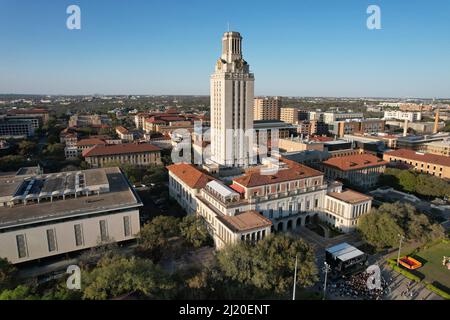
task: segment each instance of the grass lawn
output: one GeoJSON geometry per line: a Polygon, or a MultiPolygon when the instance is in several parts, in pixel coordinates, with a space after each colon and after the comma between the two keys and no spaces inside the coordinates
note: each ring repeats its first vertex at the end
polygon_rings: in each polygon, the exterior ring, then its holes
{"type": "Polygon", "coordinates": [[[425,276],[425,281],[432,283],[436,281],[448,289],[444,291],[450,291],[450,271],[446,267],[442,265],[443,256],[450,256],[450,242],[445,243],[441,242],[436,244],[429,248],[421,250],[413,255],[412,256],[422,262],[423,266],[416,270],[425,276]]]}

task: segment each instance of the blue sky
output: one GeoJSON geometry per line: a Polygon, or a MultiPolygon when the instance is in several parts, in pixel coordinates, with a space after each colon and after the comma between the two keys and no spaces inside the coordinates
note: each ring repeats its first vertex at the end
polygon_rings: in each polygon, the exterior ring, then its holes
{"type": "Polygon", "coordinates": [[[209,94],[209,79],[221,49],[221,37],[229,22],[232,30],[242,32],[244,56],[255,75],[255,94],[260,95],[313,96],[450,97],[450,0],[281,0],[275,1],[239,0],[216,1],[198,0],[81,0],[0,0],[0,93],[89,94],[209,94]],[[81,30],[67,30],[66,25],[66,7],[75,3],[81,7],[81,30]],[[371,3],[381,7],[382,30],[366,29],[367,8],[371,3]]]}

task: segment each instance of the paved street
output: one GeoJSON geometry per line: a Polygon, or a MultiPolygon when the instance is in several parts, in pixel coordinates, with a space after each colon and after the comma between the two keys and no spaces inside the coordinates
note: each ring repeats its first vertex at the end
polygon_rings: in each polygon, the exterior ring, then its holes
{"type": "MultiPolygon", "coordinates": [[[[442,298],[424,287],[426,286],[422,283],[413,282],[404,276],[390,269],[385,261],[386,256],[379,254],[369,257],[369,264],[379,264],[383,279],[387,281],[388,285],[387,295],[382,298],[385,300],[442,300],[442,298]]],[[[355,246],[362,244],[362,242],[356,234],[347,234],[327,239],[318,235],[317,233],[305,227],[300,227],[293,231],[293,234],[305,240],[312,245],[316,253],[316,264],[320,273],[320,281],[310,289],[313,291],[323,291],[324,274],[322,271],[324,263],[325,253],[325,248],[339,243],[346,242],[355,246]]],[[[336,286],[328,279],[327,299],[337,300],[362,299],[351,296],[342,296],[332,288],[336,286]]]]}

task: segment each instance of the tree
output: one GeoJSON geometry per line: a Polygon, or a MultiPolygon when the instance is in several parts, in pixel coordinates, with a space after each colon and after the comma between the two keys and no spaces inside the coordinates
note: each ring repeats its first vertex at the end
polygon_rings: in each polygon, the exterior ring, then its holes
{"type": "Polygon", "coordinates": [[[58,160],[65,160],[65,150],[64,152],[65,147],[64,144],[56,143],[47,145],[44,151],[44,156],[51,159],[58,160]]]}
{"type": "Polygon", "coordinates": [[[17,271],[15,267],[6,259],[2,258],[0,258],[0,290],[2,290],[8,288],[12,285],[14,277],[17,271]]]}
{"type": "Polygon", "coordinates": [[[179,225],[181,235],[183,236],[187,243],[191,244],[194,248],[198,248],[205,245],[211,245],[213,242],[211,237],[208,231],[206,224],[204,220],[198,216],[194,215],[189,215],[184,217],[181,221],[179,225]]]}
{"type": "Polygon", "coordinates": [[[313,284],[317,279],[317,272],[315,264],[315,255],[312,247],[301,239],[295,239],[287,235],[272,235],[254,244],[247,242],[242,242],[235,245],[229,246],[218,252],[218,261],[219,267],[226,276],[246,286],[252,286],[261,290],[278,294],[286,294],[292,287],[292,282],[295,264],[295,258],[298,254],[298,261],[302,262],[298,264],[297,283],[298,287],[305,287],[313,284]]]}
{"type": "Polygon", "coordinates": [[[358,227],[363,236],[368,243],[372,245],[378,249],[382,249],[388,247],[393,247],[397,244],[399,239],[397,234],[403,234],[403,230],[399,227],[393,217],[386,213],[378,213],[376,209],[372,209],[371,213],[361,217],[358,223],[358,227]]]}
{"type": "Polygon", "coordinates": [[[7,289],[0,293],[0,300],[35,300],[40,299],[35,295],[33,294],[31,289],[29,287],[22,285],[20,285],[15,288],[10,290],[7,289]]]}
{"type": "Polygon", "coordinates": [[[132,293],[145,296],[147,298],[154,298],[159,299],[170,298],[173,293],[174,285],[165,271],[148,260],[133,257],[129,258],[117,255],[103,257],[94,269],[86,274],[84,278],[84,283],[83,298],[95,300],[115,298],[132,293]]]}
{"type": "Polygon", "coordinates": [[[398,243],[398,234],[404,235],[407,241],[414,241],[424,243],[440,238],[444,237],[445,233],[441,225],[431,223],[427,216],[416,211],[414,207],[409,204],[406,204],[397,202],[393,204],[385,203],[377,209],[373,208],[370,213],[361,217],[358,223],[358,229],[367,242],[379,249],[395,247],[398,243]]]}
{"type": "Polygon", "coordinates": [[[37,145],[35,142],[27,140],[24,140],[19,143],[19,154],[23,156],[27,156],[31,155],[35,153],[37,149],[37,145]]]}
{"type": "Polygon", "coordinates": [[[400,185],[404,188],[402,189],[408,192],[413,192],[415,191],[416,183],[416,179],[415,174],[407,170],[402,170],[398,176],[400,185]]]}
{"type": "Polygon", "coordinates": [[[138,236],[138,245],[136,252],[141,255],[150,258],[157,263],[162,256],[164,251],[169,247],[169,239],[175,237],[180,237],[179,225],[178,227],[179,220],[177,218],[169,216],[157,216],[142,227],[138,236]]]}
{"type": "Polygon", "coordinates": [[[0,160],[0,171],[13,171],[17,170],[21,167],[28,166],[26,165],[31,165],[31,163],[28,163],[24,157],[20,155],[6,155],[8,156],[1,157],[0,160]]]}

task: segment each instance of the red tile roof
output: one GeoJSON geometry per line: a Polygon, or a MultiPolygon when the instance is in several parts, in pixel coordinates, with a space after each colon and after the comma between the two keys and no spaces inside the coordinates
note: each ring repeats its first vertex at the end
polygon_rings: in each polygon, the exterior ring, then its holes
{"type": "Polygon", "coordinates": [[[99,156],[110,155],[127,154],[136,153],[153,152],[160,151],[160,148],[150,144],[144,144],[128,143],[126,144],[103,145],[98,145],[84,151],[83,153],[83,157],[99,156]]]}
{"type": "Polygon", "coordinates": [[[211,180],[216,180],[214,177],[210,176],[191,164],[179,163],[180,164],[175,164],[167,166],[167,169],[189,186],[189,187],[197,189],[204,188],[208,182],[213,181],[211,180]]]}
{"type": "Polygon", "coordinates": [[[49,113],[49,111],[45,109],[39,109],[35,108],[37,109],[12,109],[7,111],[7,113],[12,114],[36,114],[49,113]]]}
{"type": "Polygon", "coordinates": [[[336,168],[343,171],[362,169],[377,166],[386,165],[387,162],[373,155],[364,153],[366,154],[360,154],[338,157],[331,158],[323,162],[324,165],[336,168]]]}
{"type": "Polygon", "coordinates": [[[102,145],[106,145],[106,143],[104,140],[96,138],[89,138],[85,139],[82,139],[77,142],[77,146],[89,146],[102,145]]]}
{"type": "Polygon", "coordinates": [[[347,190],[340,192],[333,192],[327,193],[327,195],[342,201],[353,204],[368,201],[373,199],[372,197],[355,191],[353,190],[347,189],[347,190]]]}
{"type": "Polygon", "coordinates": [[[402,158],[410,160],[425,162],[432,164],[435,164],[445,166],[450,166],[450,157],[426,153],[418,153],[415,151],[407,149],[399,149],[394,151],[386,152],[385,155],[390,156],[402,158]]]}
{"type": "Polygon", "coordinates": [[[244,176],[233,179],[233,181],[244,187],[253,187],[295,180],[316,176],[321,176],[324,174],[319,171],[293,161],[287,159],[281,158],[280,160],[288,165],[289,169],[279,169],[276,173],[269,175],[261,174],[260,168],[248,170],[244,176]]]}
{"type": "Polygon", "coordinates": [[[222,222],[228,227],[234,231],[241,232],[264,228],[272,226],[272,221],[262,215],[256,211],[245,211],[247,212],[240,213],[234,216],[222,215],[217,215],[217,218],[222,222]]]}
{"type": "Polygon", "coordinates": [[[118,126],[117,128],[116,126],[116,131],[120,132],[122,134],[128,134],[129,132],[127,128],[126,130],[126,128],[122,126],[118,126]]]}

